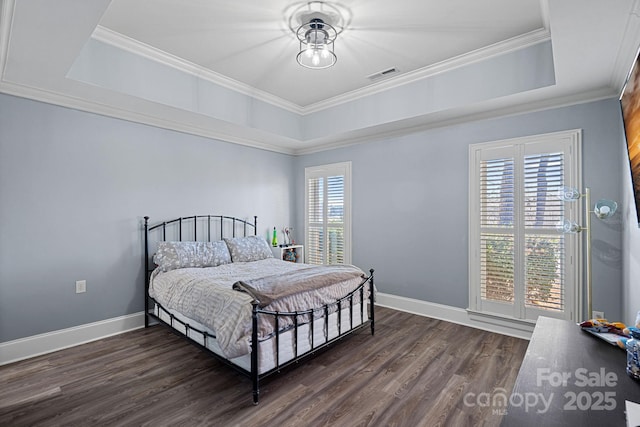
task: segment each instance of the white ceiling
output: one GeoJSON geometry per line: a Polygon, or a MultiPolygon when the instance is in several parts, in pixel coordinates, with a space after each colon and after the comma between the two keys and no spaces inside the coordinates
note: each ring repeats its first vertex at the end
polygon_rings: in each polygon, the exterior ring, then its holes
{"type": "Polygon", "coordinates": [[[640,41],[640,8],[637,0],[399,0],[343,0],[339,2],[348,13],[348,24],[336,42],[337,65],[327,70],[308,70],[296,64],[297,42],[287,25],[287,14],[306,2],[245,0],[93,0],[85,3],[71,0],[0,0],[0,92],[29,98],[271,150],[295,154],[443,124],[509,114],[615,96],[619,92],[640,41]],[[301,117],[402,85],[488,57],[551,40],[556,84],[549,86],[398,120],[381,121],[351,132],[337,132],[306,140],[229,121],[71,79],[67,74],[91,37],[181,70],[190,72],[301,117]],[[380,80],[372,81],[366,76],[394,67],[400,71],[380,80]]]}

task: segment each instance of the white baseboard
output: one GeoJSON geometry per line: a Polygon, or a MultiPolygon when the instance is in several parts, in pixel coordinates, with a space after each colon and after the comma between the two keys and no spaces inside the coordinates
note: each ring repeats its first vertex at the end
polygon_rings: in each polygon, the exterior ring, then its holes
{"type": "MultiPolygon", "coordinates": [[[[28,337],[3,343],[0,343],[0,366],[21,360],[56,351],[126,332],[144,327],[144,311],[133,314],[28,337]]],[[[532,328],[510,326],[507,321],[483,321],[471,316],[465,309],[379,292],[376,295],[376,305],[442,320],[475,328],[529,340],[531,336],[532,328]]]]}
{"type": "Polygon", "coordinates": [[[530,339],[534,326],[510,325],[507,320],[500,321],[496,319],[489,321],[478,320],[477,316],[470,316],[469,312],[465,309],[399,296],[378,292],[376,293],[376,305],[390,308],[410,313],[433,318],[475,328],[528,340],[530,339]]]}
{"type": "Polygon", "coordinates": [[[118,317],[74,327],[28,337],[6,342],[0,344],[0,366],[10,363],[86,343],[144,327],[144,311],[132,314],[118,317]]]}

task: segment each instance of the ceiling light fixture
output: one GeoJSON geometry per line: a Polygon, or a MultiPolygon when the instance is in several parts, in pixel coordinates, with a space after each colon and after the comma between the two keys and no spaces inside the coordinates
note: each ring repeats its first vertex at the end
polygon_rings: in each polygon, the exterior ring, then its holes
{"type": "Polygon", "coordinates": [[[312,69],[324,69],[333,66],[337,60],[335,52],[335,40],[347,25],[350,14],[346,8],[337,4],[320,1],[312,1],[301,4],[296,4],[286,12],[289,28],[296,36],[299,42],[299,51],[296,57],[297,62],[304,67],[312,69]]]}
{"type": "Polygon", "coordinates": [[[337,60],[334,50],[334,43],[337,36],[337,32],[335,28],[320,18],[313,18],[311,21],[304,24],[299,27],[296,34],[299,40],[300,46],[300,50],[296,58],[297,62],[302,66],[313,69],[323,69],[333,66],[337,60]]]}

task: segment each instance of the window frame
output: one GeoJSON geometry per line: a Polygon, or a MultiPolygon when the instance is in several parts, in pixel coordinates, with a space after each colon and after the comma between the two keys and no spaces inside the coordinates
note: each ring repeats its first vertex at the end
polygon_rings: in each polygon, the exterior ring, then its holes
{"type": "MultiPolygon", "coordinates": [[[[507,308],[502,310],[493,303],[484,302],[481,297],[481,253],[480,194],[481,188],[480,179],[482,154],[492,150],[511,151],[517,164],[515,174],[523,179],[522,165],[528,152],[527,148],[537,144],[541,147],[550,146],[547,152],[560,151],[567,153],[564,164],[564,185],[579,188],[582,180],[581,129],[529,136],[497,141],[473,144],[469,145],[469,307],[466,311],[482,320],[486,320],[510,322],[515,325],[534,323],[538,315],[562,318],[577,321],[578,313],[582,313],[583,287],[578,284],[583,282],[583,265],[582,246],[579,234],[564,234],[565,254],[564,284],[565,300],[564,312],[527,308],[523,296],[514,301],[512,314],[506,314],[507,308]]],[[[582,224],[583,220],[579,203],[564,203],[564,216],[582,224]]],[[[514,235],[526,235],[523,210],[518,208],[514,227],[519,227],[518,231],[514,231],[514,235]]],[[[524,188],[519,188],[516,195],[516,204],[523,206],[524,188]]],[[[522,258],[519,253],[524,249],[524,242],[517,242],[514,250],[516,258],[522,258]]],[[[524,282],[520,279],[519,284],[520,289],[514,289],[515,295],[524,294],[524,282]]],[[[517,277],[522,274],[514,271],[517,277]]],[[[516,269],[523,270],[523,266],[516,269]]]]}
{"type": "MultiPolygon", "coordinates": [[[[304,223],[305,231],[305,259],[311,259],[307,255],[310,249],[309,244],[310,240],[309,235],[310,228],[309,223],[309,179],[320,178],[325,178],[336,176],[344,176],[343,221],[343,233],[344,237],[343,260],[344,264],[351,264],[352,257],[351,212],[352,208],[351,203],[351,197],[352,163],[350,161],[307,167],[305,167],[305,179],[304,183],[305,187],[304,223]]],[[[328,206],[325,206],[323,214],[325,218],[324,225],[325,236],[328,228],[326,219],[328,212],[328,206]]],[[[327,262],[327,253],[326,248],[323,248],[323,264],[327,262]]]]}

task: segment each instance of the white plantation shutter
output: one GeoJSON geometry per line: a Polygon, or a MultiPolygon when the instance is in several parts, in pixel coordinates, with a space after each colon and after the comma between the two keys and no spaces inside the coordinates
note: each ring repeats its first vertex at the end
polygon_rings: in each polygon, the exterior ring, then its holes
{"type": "Polygon", "coordinates": [[[305,239],[306,262],[313,264],[341,264],[350,263],[350,176],[351,166],[350,162],[308,168],[305,169],[306,184],[305,199],[306,206],[305,219],[306,241],[305,239]]]}
{"type": "Polygon", "coordinates": [[[574,131],[491,143],[471,145],[470,153],[470,309],[477,312],[517,319],[534,320],[540,315],[572,319],[578,292],[578,247],[573,237],[556,231],[556,225],[565,217],[572,217],[566,206],[557,196],[558,190],[565,185],[576,186],[579,175],[579,133],[574,131]]]}
{"type": "Polygon", "coordinates": [[[524,260],[525,264],[525,307],[537,308],[562,312],[565,308],[565,282],[564,265],[565,253],[564,242],[566,236],[557,232],[555,227],[564,218],[564,202],[557,197],[558,190],[564,185],[564,153],[550,153],[546,154],[524,155],[524,212],[525,234],[524,260]]]}
{"type": "Polygon", "coordinates": [[[327,244],[326,248],[327,252],[327,264],[345,264],[344,256],[345,252],[344,223],[344,209],[345,201],[344,186],[345,178],[343,174],[336,176],[329,176],[326,178],[327,182],[327,244]]]}
{"type": "Polygon", "coordinates": [[[513,302],[514,298],[514,172],[514,158],[497,158],[482,161],[480,175],[480,191],[481,209],[480,213],[481,229],[480,241],[481,255],[481,288],[482,298],[487,300],[513,302]]]}
{"type": "Polygon", "coordinates": [[[324,245],[325,201],[325,179],[322,177],[308,178],[307,183],[308,200],[307,207],[306,248],[306,262],[312,264],[323,264],[324,260],[324,245]]]}

